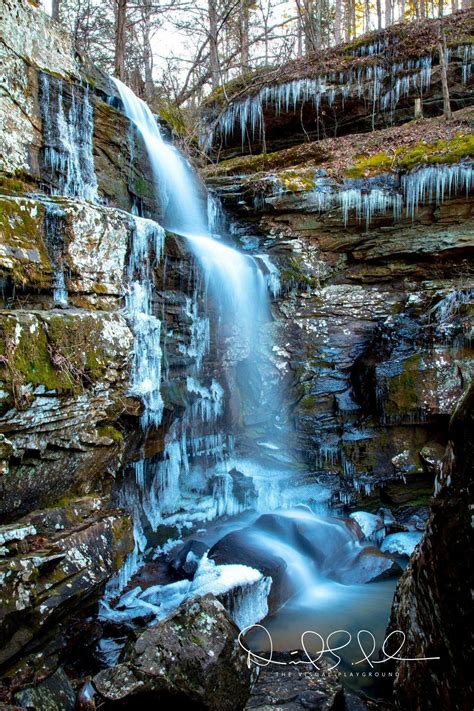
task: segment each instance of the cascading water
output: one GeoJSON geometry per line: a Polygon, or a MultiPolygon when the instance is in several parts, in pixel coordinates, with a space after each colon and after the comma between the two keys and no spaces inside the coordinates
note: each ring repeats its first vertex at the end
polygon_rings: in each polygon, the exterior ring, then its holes
{"type": "MultiPolygon", "coordinates": [[[[221,227],[224,218],[219,203],[206,200],[189,164],[176,148],[166,143],[148,106],[119,81],[114,79],[126,112],[137,135],[144,143],[153,173],[164,227],[185,238],[200,267],[203,276],[192,298],[187,298],[185,312],[192,322],[190,344],[181,346],[181,351],[193,360],[185,380],[189,403],[182,415],[174,421],[166,435],[163,455],[136,462],[132,468],[132,475],[119,493],[119,503],[133,512],[136,547],[120,574],[109,586],[109,597],[118,593],[139,567],[154,532],[165,522],[180,526],[194,516],[206,520],[222,513],[227,508],[228,486],[214,485],[211,499],[195,512],[177,516],[173,513],[183,505],[188,481],[202,480],[202,471],[192,469],[191,459],[211,460],[219,465],[216,472],[222,481],[229,481],[222,453],[232,447],[232,437],[222,433],[219,423],[223,413],[224,390],[217,378],[203,378],[202,363],[210,344],[209,314],[199,312],[199,300],[206,304],[208,294],[217,308],[217,323],[213,326],[218,332],[225,359],[250,358],[256,353],[259,323],[269,315],[267,280],[276,288],[277,277],[269,262],[265,262],[266,277],[255,257],[242,254],[210,234],[221,227]]],[[[160,393],[162,350],[160,344],[160,322],[153,312],[153,261],[159,261],[165,236],[163,228],[153,221],[136,217],[128,271],[129,288],[127,298],[127,309],[135,336],[132,376],[132,392],[141,396],[145,407],[141,422],[144,429],[157,427],[161,420],[163,404],[160,393]]]]}
{"type": "MultiPolygon", "coordinates": [[[[265,511],[297,506],[303,500],[326,510],[327,492],[316,483],[294,486],[293,472],[287,457],[284,427],[275,424],[270,437],[259,435],[254,445],[262,460],[258,461],[253,452],[238,456],[233,447],[234,432],[225,434],[222,420],[226,407],[226,390],[219,379],[237,364],[245,364],[243,373],[258,370],[261,326],[270,316],[268,293],[277,296],[280,286],[278,271],[266,255],[238,252],[220,237],[226,221],[219,203],[211,197],[206,201],[190,166],[177,149],[164,142],[150,109],[120,82],[114,79],[127,114],[147,150],[154,175],[164,228],[184,237],[200,268],[201,280],[182,308],[190,323],[189,343],[181,343],[180,352],[191,360],[185,377],[186,401],[183,414],[175,418],[166,434],[163,453],[135,463],[120,493],[119,504],[131,510],[135,525],[136,547],[117,578],[109,584],[100,615],[117,621],[138,619],[145,613],[160,619],[184,600],[211,590],[222,598],[240,626],[260,621],[268,612],[267,598],[273,582],[249,565],[217,565],[205,555],[198,564],[193,579],[143,588],[138,579],[133,589],[113,601],[143,562],[150,546],[156,555],[173,549],[180,540],[153,542],[153,534],[161,527],[172,527],[183,541],[188,529],[219,541],[219,521],[202,526],[224,514],[232,517],[227,530],[239,529],[250,508],[265,511]],[[217,339],[220,363],[217,372],[206,373],[203,365],[213,339],[217,339]],[[207,311],[208,296],[214,307],[207,311]],[[267,466],[271,456],[274,467],[267,466]]],[[[141,424],[152,429],[160,423],[162,403],[159,388],[161,373],[160,323],[153,313],[152,259],[159,259],[165,236],[164,230],[149,220],[138,218],[130,260],[127,306],[135,334],[132,388],[141,395],[146,409],[141,424]]],[[[329,573],[298,548],[298,539],[286,537],[284,525],[278,532],[255,529],[249,538],[261,551],[283,559],[298,588],[328,598],[342,585],[327,580],[329,573]]],[[[324,543],[327,559],[334,563],[334,552],[345,551],[340,560],[349,565],[362,548],[346,524],[316,520],[314,511],[307,514],[309,522],[301,512],[291,513],[290,525],[315,526],[324,543]]],[[[282,402],[260,403],[260,407],[282,411],[282,402]]]]}

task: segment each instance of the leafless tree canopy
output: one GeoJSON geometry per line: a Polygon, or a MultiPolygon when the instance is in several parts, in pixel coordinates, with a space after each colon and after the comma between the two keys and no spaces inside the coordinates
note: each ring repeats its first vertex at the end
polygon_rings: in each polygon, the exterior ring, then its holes
{"type": "Polygon", "coordinates": [[[129,84],[140,95],[151,101],[165,98],[172,107],[195,107],[211,91],[224,91],[228,82],[253,70],[277,65],[315,50],[353,39],[367,31],[384,27],[396,22],[439,16],[470,5],[470,0],[200,0],[194,2],[190,0],[52,0],[52,14],[72,32],[79,52],[88,56],[101,67],[129,84]]]}

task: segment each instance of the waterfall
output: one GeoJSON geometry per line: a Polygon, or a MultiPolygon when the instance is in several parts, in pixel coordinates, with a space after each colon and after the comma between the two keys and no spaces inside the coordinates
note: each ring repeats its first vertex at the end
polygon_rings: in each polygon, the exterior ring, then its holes
{"type": "Polygon", "coordinates": [[[204,188],[201,188],[189,163],[174,146],[164,141],[157,122],[149,107],[118,79],[113,78],[126,113],[144,143],[155,180],[157,193],[161,204],[162,222],[165,229],[186,237],[204,272],[207,285],[219,305],[223,321],[229,326],[233,325],[244,341],[253,340],[259,319],[265,317],[267,296],[264,278],[254,259],[244,255],[220,241],[211,237],[211,233],[222,225],[222,213],[214,201],[208,206],[204,188]]]}
{"type": "MultiPolygon", "coordinates": [[[[140,567],[150,546],[159,527],[165,525],[179,532],[193,520],[207,521],[225,511],[227,498],[232,496],[232,479],[227,472],[225,458],[233,448],[233,436],[224,434],[220,423],[224,413],[226,391],[215,375],[211,378],[203,372],[203,360],[210,347],[211,326],[207,303],[212,298],[215,317],[212,324],[225,363],[234,363],[245,358],[256,363],[259,326],[269,315],[268,288],[276,294],[279,287],[278,272],[267,258],[244,254],[231,247],[221,235],[225,222],[221,204],[201,187],[189,163],[176,148],[163,140],[158,124],[148,106],[119,81],[114,80],[136,139],[143,141],[154,179],[162,226],[142,217],[136,217],[128,268],[128,290],[126,304],[135,339],[132,369],[132,392],[140,396],[145,406],[141,422],[144,429],[155,428],[161,423],[163,402],[160,390],[162,350],[166,348],[166,333],[160,338],[161,326],[153,304],[153,270],[161,256],[166,230],[179,235],[186,241],[200,268],[201,275],[194,288],[193,297],[186,297],[183,311],[190,323],[190,342],[180,344],[179,351],[191,359],[185,378],[185,411],[175,418],[165,436],[163,453],[134,463],[119,492],[118,504],[131,511],[134,521],[135,549],[118,575],[109,583],[106,596],[109,600],[120,592],[140,567]],[[212,476],[222,483],[212,484],[212,493],[199,497],[192,493],[209,489],[212,476]],[[197,459],[203,460],[201,465],[194,464],[197,459]]],[[[166,548],[166,542],[160,544],[161,550],[166,548]]]]}
{"type": "Polygon", "coordinates": [[[156,190],[161,202],[162,224],[167,230],[181,234],[207,234],[207,218],[204,207],[205,195],[199,195],[197,183],[194,178],[191,166],[173,145],[164,141],[155,118],[147,104],[140,99],[124,84],[120,80],[112,78],[118,91],[127,116],[144,143],[156,184],[156,190]]]}

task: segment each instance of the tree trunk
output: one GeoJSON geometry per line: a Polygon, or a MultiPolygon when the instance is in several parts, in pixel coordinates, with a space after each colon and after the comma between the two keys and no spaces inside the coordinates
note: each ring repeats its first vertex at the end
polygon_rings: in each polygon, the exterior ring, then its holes
{"type": "Polygon", "coordinates": [[[301,17],[298,17],[297,32],[297,55],[300,59],[303,55],[303,32],[302,21],[301,17]]]}
{"type": "Polygon", "coordinates": [[[335,0],[335,22],[334,29],[335,43],[337,44],[341,42],[341,29],[342,13],[342,9],[341,4],[342,0],[335,0]]]}
{"type": "Polygon", "coordinates": [[[345,30],[345,41],[350,41],[352,33],[352,0],[345,0],[345,8],[344,6],[345,12],[344,22],[345,30]]]}
{"type": "Polygon", "coordinates": [[[385,27],[387,27],[392,24],[392,9],[391,0],[385,0],[385,27]]]}
{"type": "Polygon", "coordinates": [[[322,46],[322,0],[316,0],[316,7],[315,16],[311,16],[312,25],[314,28],[314,44],[316,49],[320,49],[322,46]]]}
{"type": "Polygon", "coordinates": [[[317,48],[318,46],[315,30],[314,21],[314,0],[296,0],[297,7],[302,26],[305,46],[305,53],[307,54],[317,48]]]}
{"type": "Polygon", "coordinates": [[[443,112],[446,119],[452,119],[452,114],[447,76],[446,57],[446,42],[443,28],[440,28],[440,33],[438,45],[439,62],[440,66],[443,98],[443,112]]]}
{"type": "Polygon", "coordinates": [[[144,94],[147,101],[151,101],[154,95],[153,66],[153,55],[150,38],[152,19],[152,7],[151,0],[142,0],[141,11],[142,43],[143,47],[142,58],[144,77],[145,90],[144,94]]]}
{"type": "Polygon", "coordinates": [[[209,53],[210,63],[211,81],[212,89],[216,89],[220,83],[219,61],[218,50],[218,22],[216,2],[215,0],[208,0],[209,35],[210,55],[209,53]]]}
{"type": "Polygon", "coordinates": [[[364,31],[367,32],[369,31],[370,23],[370,0],[364,0],[364,31]]]}
{"type": "Polygon", "coordinates": [[[378,30],[382,30],[382,13],[381,0],[376,0],[377,21],[377,26],[378,30]]]}
{"type": "Polygon", "coordinates": [[[52,0],[51,11],[51,17],[59,22],[60,18],[60,0],[52,0]]]}
{"type": "Polygon", "coordinates": [[[114,64],[115,76],[119,79],[123,81],[125,80],[125,32],[127,8],[127,0],[117,0],[116,5],[115,32],[115,55],[114,64]]]}
{"type": "Polygon", "coordinates": [[[242,73],[249,70],[249,9],[248,0],[240,0],[239,16],[241,52],[240,61],[242,73]]]}

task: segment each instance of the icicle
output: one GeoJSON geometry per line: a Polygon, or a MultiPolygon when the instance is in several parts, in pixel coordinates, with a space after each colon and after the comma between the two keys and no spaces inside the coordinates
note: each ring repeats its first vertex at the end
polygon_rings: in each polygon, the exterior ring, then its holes
{"type": "Polygon", "coordinates": [[[135,216],[135,228],[132,242],[128,268],[128,291],[126,297],[126,304],[134,335],[134,345],[131,382],[131,390],[142,398],[144,405],[144,412],[142,416],[142,425],[145,429],[148,425],[158,426],[161,422],[163,403],[160,392],[162,351],[160,345],[161,322],[153,314],[153,270],[155,263],[160,262],[165,236],[165,232],[156,222],[135,216]]]}
{"type": "Polygon", "coordinates": [[[40,71],[39,77],[40,85],[40,105],[43,123],[43,138],[44,144],[43,157],[45,168],[49,171],[53,194],[57,194],[81,198],[94,202],[98,202],[98,188],[92,151],[94,123],[92,106],[89,99],[89,88],[73,84],[69,85],[71,99],[69,108],[65,105],[64,94],[64,82],[60,79],[40,71]]]}
{"type": "Polygon", "coordinates": [[[55,304],[65,308],[68,304],[68,292],[66,287],[64,271],[64,241],[65,227],[65,214],[62,208],[57,203],[44,199],[43,203],[45,207],[44,226],[46,242],[53,269],[53,299],[55,304]]]}
{"type": "Polygon", "coordinates": [[[474,175],[472,163],[460,163],[452,165],[439,165],[427,166],[402,176],[401,184],[407,211],[413,220],[419,205],[431,202],[440,204],[463,189],[467,197],[474,186],[474,175]]]}

